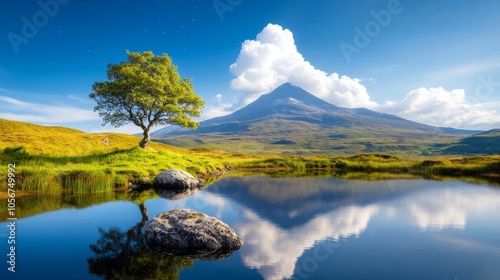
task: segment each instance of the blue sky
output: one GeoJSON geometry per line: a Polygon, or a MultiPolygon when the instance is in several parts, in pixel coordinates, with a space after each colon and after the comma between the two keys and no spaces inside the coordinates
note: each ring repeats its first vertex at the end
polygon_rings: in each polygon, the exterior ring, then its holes
{"type": "Polygon", "coordinates": [[[263,1],[257,0],[139,1],[11,0],[0,2],[0,117],[42,124],[67,126],[91,132],[100,131],[138,132],[133,126],[115,130],[111,127],[101,127],[97,114],[93,112],[94,102],[88,98],[93,82],[106,80],[106,64],[126,61],[126,50],[140,52],[150,50],[158,54],[167,53],[178,67],[181,76],[193,78],[194,89],[207,103],[202,119],[230,113],[284,82],[289,81],[334,104],[346,107],[367,107],[373,110],[390,113],[431,125],[475,129],[500,128],[500,3],[496,1],[419,1],[415,0],[347,1],[263,1]]]}

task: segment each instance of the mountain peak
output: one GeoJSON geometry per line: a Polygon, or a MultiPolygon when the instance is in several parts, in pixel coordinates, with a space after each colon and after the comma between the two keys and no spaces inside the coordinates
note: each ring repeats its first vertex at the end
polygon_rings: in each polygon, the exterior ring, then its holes
{"type": "Polygon", "coordinates": [[[312,94],[299,87],[288,82],[279,86],[272,91],[268,93],[263,95],[264,96],[271,96],[274,98],[284,98],[289,97],[297,99],[301,99],[301,97],[305,97],[312,96],[312,94]]]}
{"type": "Polygon", "coordinates": [[[343,109],[341,109],[315,96],[301,88],[290,83],[284,83],[269,93],[260,96],[257,100],[243,108],[227,116],[216,118],[217,122],[222,121],[226,122],[230,121],[245,122],[271,117],[272,116],[287,119],[293,118],[294,119],[312,118],[317,122],[324,113],[343,109]]]}
{"type": "Polygon", "coordinates": [[[202,121],[196,131],[181,129],[168,133],[170,143],[186,145],[190,147],[199,147],[207,145],[226,145],[230,148],[235,145],[241,149],[247,151],[266,144],[265,149],[272,147],[284,146],[283,151],[297,151],[315,154],[332,153],[345,150],[360,152],[382,152],[388,150],[396,150],[402,147],[412,147],[415,152],[421,146],[415,145],[414,139],[429,139],[436,135],[436,131],[447,134],[446,137],[454,137],[450,134],[468,134],[467,131],[446,130],[406,120],[396,116],[377,112],[362,108],[353,109],[337,107],[290,83],[284,83],[269,93],[262,95],[252,103],[228,115],[202,121]],[[185,135],[196,135],[196,137],[183,138],[185,135]]]}
{"type": "MultiPolygon", "coordinates": [[[[323,109],[330,110],[328,111],[339,109],[338,107],[327,102],[317,97],[303,89],[288,82],[279,86],[275,89],[269,93],[263,95],[257,99],[254,103],[257,103],[258,106],[267,106],[286,103],[289,105],[296,105],[300,104],[308,106],[317,107],[323,109]]],[[[253,103],[249,105],[250,107],[253,103]]]]}
{"type": "Polygon", "coordinates": [[[303,89],[290,83],[291,82],[286,82],[277,87],[271,92],[270,93],[277,91],[288,90],[296,90],[298,89],[303,90],[303,89]]]}

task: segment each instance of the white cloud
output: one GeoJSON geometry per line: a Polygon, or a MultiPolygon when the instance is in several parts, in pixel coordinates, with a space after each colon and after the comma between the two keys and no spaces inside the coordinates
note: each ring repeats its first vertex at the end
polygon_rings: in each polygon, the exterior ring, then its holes
{"type": "Polygon", "coordinates": [[[431,73],[426,76],[426,80],[435,81],[444,81],[466,77],[474,76],[484,72],[489,72],[500,67],[500,63],[498,58],[492,58],[488,60],[459,65],[455,65],[451,67],[444,69],[431,73]]]}
{"type": "Polygon", "coordinates": [[[359,79],[355,79],[335,73],[329,74],[316,68],[306,61],[298,51],[291,31],[278,25],[268,24],[257,36],[256,40],[246,40],[242,45],[239,56],[236,62],[230,66],[230,71],[237,77],[231,81],[231,88],[236,91],[245,92],[240,105],[245,105],[254,100],[260,95],[271,91],[281,84],[288,82],[300,87],[321,98],[338,106],[351,108],[358,107],[366,107],[371,108],[377,105],[369,96],[365,87],[361,84],[359,79]]]}
{"type": "Polygon", "coordinates": [[[389,101],[375,109],[379,111],[395,114],[404,118],[436,126],[441,126],[474,129],[486,129],[494,127],[500,127],[500,112],[494,109],[494,104],[480,103],[476,103],[467,100],[467,97],[463,89],[456,89],[448,91],[441,87],[436,88],[421,88],[413,90],[401,101],[389,101]]]}
{"type": "MultiPolygon", "coordinates": [[[[102,126],[102,120],[97,113],[92,110],[79,108],[69,105],[50,105],[38,103],[27,102],[6,96],[0,96],[0,118],[24,122],[36,123],[42,125],[58,125],[73,124],[70,126],[91,133],[101,133],[106,132],[130,134],[142,133],[142,129],[132,124],[130,124],[117,128],[110,125],[102,126]]],[[[67,98],[73,100],[78,101],[78,103],[88,103],[86,100],[75,95],[68,95],[67,98]]],[[[8,93],[16,93],[4,89],[0,90],[8,93]]]]}
{"type": "MultiPolygon", "coordinates": [[[[365,107],[381,112],[394,114],[410,120],[440,127],[451,127],[467,129],[490,129],[500,127],[500,101],[491,100],[491,93],[499,87],[500,83],[496,83],[491,76],[480,81],[481,85],[476,88],[476,92],[466,95],[463,89],[446,90],[441,87],[431,88],[420,88],[410,91],[405,98],[399,101],[387,101],[384,105],[379,105],[371,99],[365,87],[361,83],[360,79],[341,76],[336,73],[329,74],[316,68],[307,61],[298,51],[291,31],[274,24],[268,24],[257,36],[255,40],[246,40],[242,45],[239,56],[236,62],[230,66],[230,70],[236,77],[231,82],[231,89],[244,94],[239,102],[230,106],[214,106],[206,110],[208,116],[213,117],[227,114],[250,103],[263,94],[272,91],[278,86],[286,82],[290,82],[335,105],[348,108],[365,107]]],[[[441,78],[471,75],[480,71],[497,67],[498,63],[481,62],[465,65],[459,69],[453,68],[443,70],[435,74],[441,78]]],[[[376,79],[370,78],[368,82],[377,83],[376,79]]]]}
{"type": "Polygon", "coordinates": [[[99,120],[100,118],[97,113],[96,113],[91,110],[87,110],[65,105],[49,105],[26,102],[4,96],[0,96],[0,100],[3,105],[0,105],[1,111],[0,118],[19,121],[51,124],[64,123],[84,122],[88,121],[99,120]]]}
{"type": "Polygon", "coordinates": [[[136,134],[140,133],[142,135],[143,130],[137,126],[136,126],[132,124],[125,125],[118,128],[116,128],[110,125],[102,126],[101,127],[100,122],[96,122],[96,124],[95,128],[91,129],[87,129],[86,131],[90,133],[101,133],[108,132],[115,133],[132,134],[136,134]]]}
{"type": "Polygon", "coordinates": [[[366,206],[351,206],[338,209],[326,214],[315,217],[302,226],[287,230],[279,227],[263,219],[250,210],[246,210],[244,222],[235,224],[235,229],[245,242],[240,252],[245,266],[255,269],[267,280],[290,278],[294,273],[298,260],[306,250],[315,246],[320,242],[328,239],[337,241],[342,238],[357,237],[366,229],[370,220],[378,211],[378,207],[373,205],[366,206]]]}
{"type": "Polygon", "coordinates": [[[78,96],[80,95],[71,94],[67,96],[69,97],[68,98],[72,100],[77,101],[81,103],[89,103],[89,98],[85,98],[78,96]]]}
{"type": "Polygon", "coordinates": [[[201,120],[211,119],[212,118],[229,114],[233,112],[234,108],[233,104],[223,102],[223,95],[219,93],[213,99],[211,103],[204,107],[203,113],[200,119],[201,120]]]}

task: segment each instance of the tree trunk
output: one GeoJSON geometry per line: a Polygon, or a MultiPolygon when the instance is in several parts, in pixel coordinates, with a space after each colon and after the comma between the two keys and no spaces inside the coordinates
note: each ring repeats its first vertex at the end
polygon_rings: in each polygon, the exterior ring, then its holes
{"type": "Polygon", "coordinates": [[[142,218],[141,224],[142,223],[143,223],[147,221],[148,221],[148,209],[146,208],[144,203],[141,203],[139,206],[141,212],[142,218]]]}
{"type": "Polygon", "coordinates": [[[149,130],[145,130],[143,133],[143,139],[140,141],[139,146],[144,149],[146,149],[146,148],[150,141],[150,137],[149,130]]]}

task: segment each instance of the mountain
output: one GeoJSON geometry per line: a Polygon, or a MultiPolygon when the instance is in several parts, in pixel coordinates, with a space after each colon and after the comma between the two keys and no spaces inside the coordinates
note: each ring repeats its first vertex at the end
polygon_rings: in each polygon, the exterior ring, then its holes
{"type": "Polygon", "coordinates": [[[392,115],[377,112],[363,108],[351,109],[339,107],[320,99],[299,87],[286,83],[234,113],[201,122],[197,130],[178,129],[171,131],[158,131],[152,136],[156,139],[170,144],[193,148],[203,147],[224,149],[231,152],[299,154],[353,154],[361,152],[393,152],[394,154],[421,153],[433,145],[435,141],[448,143],[479,132],[446,128],[439,128],[414,122],[392,115]]]}
{"type": "Polygon", "coordinates": [[[442,153],[445,154],[462,155],[485,154],[485,155],[500,154],[500,129],[494,129],[489,131],[473,135],[460,140],[460,141],[449,146],[444,148],[442,153]]]}

